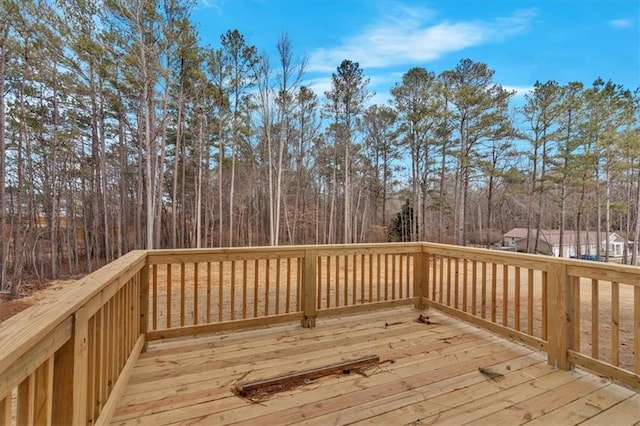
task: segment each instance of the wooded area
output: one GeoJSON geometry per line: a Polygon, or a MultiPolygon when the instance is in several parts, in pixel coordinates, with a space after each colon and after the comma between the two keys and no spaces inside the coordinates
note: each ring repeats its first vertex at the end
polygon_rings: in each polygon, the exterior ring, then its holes
{"type": "Polygon", "coordinates": [[[391,103],[373,106],[366,71],[348,58],[335,67],[329,92],[316,93],[304,83],[306,59],[295,54],[294,43],[286,34],[275,40],[276,58],[262,53],[235,29],[221,35],[219,46],[202,46],[190,16],[194,4],[185,0],[24,1],[0,0],[0,207],[0,289],[17,294],[24,275],[47,278],[93,270],[133,249],[401,241],[424,241],[491,245],[513,226],[541,229],[613,232],[638,244],[640,237],[640,90],[597,78],[594,82],[536,82],[521,108],[512,106],[515,94],[494,81],[494,71],[486,64],[463,58],[454,69],[437,74],[422,67],[409,69],[391,89],[391,103]]]}

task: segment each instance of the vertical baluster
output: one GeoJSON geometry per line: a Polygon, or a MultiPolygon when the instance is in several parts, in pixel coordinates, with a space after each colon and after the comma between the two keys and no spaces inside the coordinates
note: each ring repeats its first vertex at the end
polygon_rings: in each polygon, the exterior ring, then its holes
{"type": "Polygon", "coordinates": [[[343,289],[344,295],[343,294],[344,302],[344,306],[348,305],[349,296],[348,298],[349,284],[349,260],[348,262],[349,257],[348,255],[344,255],[344,285],[343,289]]]}
{"type": "Polygon", "coordinates": [[[472,264],[472,288],[471,286],[472,296],[471,304],[472,306],[471,312],[475,317],[477,310],[477,261],[473,259],[472,264]]]}
{"type": "Polygon", "coordinates": [[[369,254],[368,258],[369,262],[369,274],[368,278],[369,284],[369,288],[368,301],[371,302],[373,301],[373,255],[369,254]]]}
{"type": "MultiPolygon", "coordinates": [[[[49,425],[52,421],[52,412],[53,406],[52,402],[54,366],[54,356],[52,355],[35,371],[35,401],[34,423],[40,425],[49,425]]],[[[0,417],[0,424],[2,419],[0,417]]]]}
{"type": "Polygon", "coordinates": [[[222,322],[224,317],[224,309],[223,311],[224,303],[224,290],[223,277],[224,261],[217,261],[218,267],[218,317],[220,322],[222,322]]]}
{"type": "Polygon", "coordinates": [[[193,325],[197,325],[199,323],[198,319],[199,311],[198,306],[199,308],[199,274],[198,276],[199,269],[199,265],[196,261],[193,266],[194,270],[193,287],[194,294],[193,295],[193,325]]]}
{"type": "Polygon", "coordinates": [[[271,259],[267,258],[266,262],[265,283],[265,315],[269,316],[269,302],[270,280],[270,273],[271,259]]]}
{"type": "Polygon", "coordinates": [[[508,265],[504,263],[503,267],[502,278],[503,283],[502,306],[502,322],[504,326],[508,326],[508,296],[509,282],[508,265]]]}
{"type": "Polygon", "coordinates": [[[612,364],[619,367],[619,343],[620,345],[619,336],[619,286],[618,282],[612,282],[611,285],[611,354],[612,364]]]}
{"type": "Polygon", "coordinates": [[[166,267],[166,328],[171,328],[172,326],[171,322],[172,306],[172,277],[171,264],[167,264],[166,267]]]}
{"type": "Polygon", "coordinates": [[[640,286],[636,285],[634,287],[634,317],[633,321],[634,337],[634,369],[635,373],[640,374],[640,286]]]}
{"type": "Polygon", "coordinates": [[[17,425],[30,425],[34,424],[35,416],[34,405],[35,407],[35,374],[32,373],[23,380],[18,387],[17,408],[17,425]]]}
{"type": "Polygon", "coordinates": [[[548,275],[546,271],[542,271],[542,295],[541,299],[542,303],[542,311],[541,315],[542,323],[542,340],[548,340],[547,315],[547,283],[548,275]]]}
{"type": "Polygon", "coordinates": [[[365,303],[366,300],[365,295],[365,255],[360,255],[360,294],[361,292],[360,299],[360,303],[365,303]]]}
{"type": "Polygon", "coordinates": [[[326,307],[330,309],[331,303],[331,258],[328,254],[326,260],[326,307]]]}
{"type": "Polygon", "coordinates": [[[340,255],[336,255],[335,258],[335,307],[339,307],[340,305],[339,301],[340,293],[340,255]]]}
{"type": "Polygon", "coordinates": [[[230,319],[235,321],[235,311],[236,305],[235,301],[236,291],[235,284],[236,286],[236,261],[232,259],[231,264],[231,277],[230,300],[230,319]]]}
{"type": "Polygon", "coordinates": [[[377,254],[377,260],[376,264],[377,272],[377,301],[381,301],[381,254],[377,254]]]}
{"type": "Polygon", "coordinates": [[[258,310],[259,302],[258,300],[259,294],[258,290],[259,286],[259,269],[260,263],[259,259],[254,259],[254,295],[253,302],[254,318],[258,318],[258,310]]]}
{"type": "Polygon", "coordinates": [[[185,310],[186,290],[185,288],[186,284],[186,278],[185,263],[181,261],[180,268],[180,325],[182,328],[185,324],[185,318],[186,314],[185,310]]]}
{"type": "Polygon", "coordinates": [[[316,303],[317,309],[321,309],[322,293],[322,261],[323,257],[318,255],[317,260],[317,294],[316,303]]]}
{"type": "Polygon", "coordinates": [[[242,293],[242,315],[243,319],[247,319],[247,303],[248,273],[248,269],[247,260],[242,260],[242,284],[243,288],[242,293]]]}
{"type": "Polygon", "coordinates": [[[533,269],[528,269],[527,292],[527,333],[532,336],[534,335],[533,331],[534,311],[533,309],[534,305],[534,273],[533,269]]]}
{"type": "Polygon", "coordinates": [[[438,302],[442,304],[445,299],[444,298],[444,269],[445,271],[444,262],[444,256],[440,255],[439,258],[439,281],[438,298],[438,302]]]}
{"type": "Polygon", "coordinates": [[[152,268],[152,311],[153,309],[152,318],[152,329],[157,331],[158,307],[158,291],[157,286],[158,282],[157,269],[157,265],[154,264],[152,268]]]}
{"type": "Polygon", "coordinates": [[[481,278],[481,316],[483,319],[486,318],[486,311],[487,297],[486,290],[487,284],[486,286],[487,280],[487,267],[486,262],[482,261],[481,278]]]}
{"type": "Polygon", "coordinates": [[[514,306],[514,328],[520,332],[520,318],[521,314],[520,307],[520,286],[521,284],[520,267],[516,265],[515,270],[514,306]]]}
{"type": "Polygon", "coordinates": [[[573,301],[572,310],[572,339],[573,341],[570,347],[577,351],[580,351],[581,340],[580,331],[581,315],[580,308],[581,290],[580,281],[580,277],[572,277],[570,282],[573,287],[572,292],[572,303],[573,301]]]}
{"type": "MultiPolygon", "coordinates": [[[[94,412],[95,400],[97,399],[96,392],[96,375],[97,370],[96,361],[96,348],[97,344],[96,339],[96,318],[95,315],[87,320],[87,341],[86,346],[87,356],[86,383],[85,389],[82,390],[86,397],[85,404],[86,414],[90,420],[95,419],[94,412]]],[[[18,425],[22,424],[19,420],[18,425]]]]}
{"type": "Polygon", "coordinates": [[[286,284],[286,294],[285,309],[285,313],[289,313],[290,311],[291,288],[291,258],[287,258],[287,270],[286,277],[287,275],[286,284]]]}
{"type": "Polygon", "coordinates": [[[211,262],[207,262],[207,291],[206,314],[206,319],[207,323],[211,323],[212,295],[212,267],[211,262]]]}
{"type": "Polygon", "coordinates": [[[459,260],[457,257],[453,259],[455,261],[454,270],[454,306],[457,310],[459,306],[459,260]]]}
{"type": "MultiPolygon", "coordinates": [[[[399,298],[403,300],[403,272],[404,258],[407,257],[402,254],[400,254],[399,271],[399,298]]],[[[426,276],[425,276],[427,284],[427,290],[428,288],[428,272],[427,272],[426,276]]],[[[426,256],[427,260],[426,270],[428,271],[428,261],[428,256],[426,256]]],[[[425,297],[428,297],[428,290],[426,295],[425,293],[425,297]]]]}
{"type": "Polygon", "coordinates": [[[357,267],[356,263],[357,259],[357,256],[358,255],[354,254],[351,256],[352,260],[352,304],[356,305],[357,301],[357,267]]]}
{"type": "Polygon", "coordinates": [[[463,312],[467,312],[468,300],[468,269],[467,258],[463,258],[463,267],[462,290],[462,308],[463,312]]]}
{"type": "Polygon", "coordinates": [[[592,347],[592,357],[599,360],[599,285],[598,280],[592,278],[591,283],[592,314],[591,325],[592,347]]]}
{"type": "Polygon", "coordinates": [[[8,426],[12,425],[12,393],[8,393],[10,394],[0,401],[0,425],[4,426],[8,426]]]}
{"type": "Polygon", "coordinates": [[[279,314],[280,298],[280,292],[281,264],[281,260],[279,256],[276,260],[276,280],[275,309],[275,315],[279,314]]]}
{"type": "Polygon", "coordinates": [[[497,265],[494,261],[492,264],[491,291],[491,322],[496,322],[497,300],[496,301],[497,295],[497,265]]]}
{"type": "Polygon", "coordinates": [[[297,278],[296,287],[296,311],[302,311],[302,302],[301,304],[302,297],[301,290],[303,271],[303,258],[297,258],[296,261],[297,278]]]}
{"type": "MultiPolygon", "coordinates": [[[[405,294],[409,297],[413,296],[411,292],[412,284],[411,280],[412,276],[411,270],[412,271],[410,262],[414,261],[413,260],[413,256],[406,255],[406,260],[406,289],[405,294]]],[[[425,264],[425,269],[424,273],[427,274],[429,273],[429,265],[428,261],[426,266],[425,264]]],[[[429,259],[427,255],[427,260],[429,259]]],[[[428,276],[427,281],[428,283],[428,276]]],[[[424,295],[427,296],[429,295],[424,295]]]]}

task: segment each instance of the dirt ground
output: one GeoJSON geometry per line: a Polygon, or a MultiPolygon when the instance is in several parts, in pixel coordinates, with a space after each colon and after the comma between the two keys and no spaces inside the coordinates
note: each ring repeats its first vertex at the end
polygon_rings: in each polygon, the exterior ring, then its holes
{"type": "Polygon", "coordinates": [[[21,286],[20,298],[12,298],[8,292],[0,292],[0,323],[5,320],[30,307],[40,301],[51,297],[64,288],[77,281],[73,279],[68,280],[47,280],[26,282],[21,286]]]}

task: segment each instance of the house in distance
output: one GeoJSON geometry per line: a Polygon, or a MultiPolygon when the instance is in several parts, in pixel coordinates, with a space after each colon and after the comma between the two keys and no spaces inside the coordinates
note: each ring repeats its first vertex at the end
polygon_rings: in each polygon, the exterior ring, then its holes
{"type": "MultiPolygon", "coordinates": [[[[502,236],[504,247],[509,247],[518,252],[526,252],[528,246],[530,251],[534,251],[536,235],[539,235],[536,253],[551,255],[558,257],[579,257],[590,260],[596,260],[597,248],[600,244],[600,255],[604,257],[607,250],[607,235],[604,231],[600,233],[600,242],[596,231],[582,231],[579,236],[575,230],[565,230],[562,254],[560,252],[560,230],[555,229],[547,230],[540,230],[539,234],[536,229],[527,230],[527,228],[514,228],[502,236]]],[[[633,247],[633,243],[624,239],[614,232],[608,235],[608,252],[610,258],[624,256],[624,247],[626,243],[629,255],[633,247]]]]}

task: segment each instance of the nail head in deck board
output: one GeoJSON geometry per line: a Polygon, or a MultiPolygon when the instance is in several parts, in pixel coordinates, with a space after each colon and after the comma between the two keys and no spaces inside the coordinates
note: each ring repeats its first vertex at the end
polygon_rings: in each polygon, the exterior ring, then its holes
{"type": "Polygon", "coordinates": [[[285,383],[292,380],[298,380],[313,379],[348,370],[354,369],[379,362],[379,356],[375,355],[369,355],[364,357],[353,360],[342,361],[324,366],[285,374],[266,379],[262,379],[242,384],[239,388],[239,393],[242,395],[255,390],[285,383]]]}

